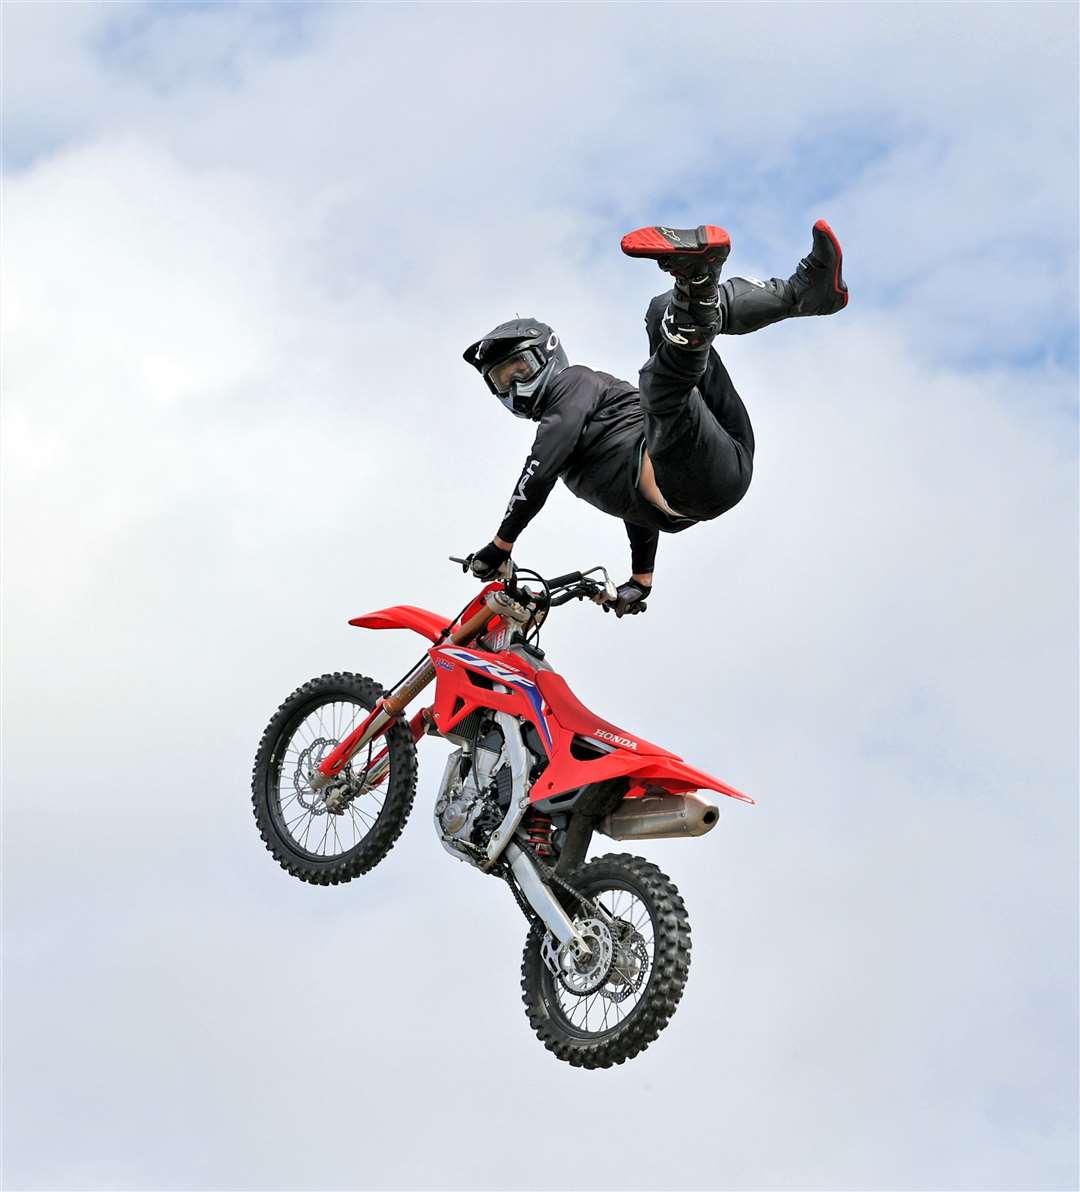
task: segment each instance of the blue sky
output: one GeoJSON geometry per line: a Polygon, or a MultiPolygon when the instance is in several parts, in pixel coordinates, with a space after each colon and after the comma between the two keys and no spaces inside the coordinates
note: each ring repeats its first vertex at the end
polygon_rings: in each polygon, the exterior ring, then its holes
{"type": "MultiPolygon", "coordinates": [[[[1066,1188],[1076,1186],[1077,272],[1077,12],[1073,5],[42,5],[4,5],[4,667],[5,1184],[24,1188],[1066,1188]],[[616,251],[620,234],[643,223],[722,223],[733,235],[729,274],[788,276],[824,215],[843,241],[852,303],[838,318],[798,320],[720,344],[758,436],[754,486],[723,519],[662,543],[650,616],[617,623],[574,607],[548,629],[548,652],[586,704],[756,796],[705,841],[642,846],[681,886],[695,927],[694,965],[684,1003],[660,1042],[624,1069],[587,1079],[552,1062],[530,1033],[515,992],[521,922],[505,893],[445,859],[427,819],[442,752],[425,741],[414,821],[384,865],[346,889],[315,891],[288,880],[261,851],[246,801],[249,759],[272,708],[311,674],[350,668],[387,680],[415,661],[415,642],[348,629],[345,618],[395,602],[458,609],[469,587],[442,562],[489,539],[529,444],[529,430],[496,407],[459,355],[476,334],[518,310],[555,324],[574,359],[633,379],[646,347],[640,317],[660,278],[616,251]],[[584,1108],[593,1128],[545,1138],[557,1164],[523,1164],[520,1130],[549,1103],[584,1108]],[[679,1107],[679,1145],[659,1144],[634,1115],[658,1103],[679,1107]]],[[[552,573],[589,563],[627,566],[622,528],[558,491],[521,543],[521,561],[552,573]]]]}

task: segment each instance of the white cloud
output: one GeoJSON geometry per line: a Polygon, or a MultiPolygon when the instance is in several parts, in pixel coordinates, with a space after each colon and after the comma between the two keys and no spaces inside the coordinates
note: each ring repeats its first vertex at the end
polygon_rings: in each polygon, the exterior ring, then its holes
{"type": "MultiPolygon", "coordinates": [[[[1057,340],[1075,301],[1061,277],[1035,285],[1040,263],[1071,251],[1075,145],[1068,149],[1071,9],[818,7],[706,9],[693,47],[657,42],[658,8],[330,8],[298,52],[245,53],[241,10],[195,12],[140,28],[136,55],[93,60],[73,35],[104,37],[112,15],[76,6],[7,7],[16,119],[73,144],[5,180],[4,348],[6,648],[7,1182],[24,1187],[1065,1187],[1075,1180],[1076,548],[1074,377],[1059,364],[1009,365],[1010,355],[1057,340]],[[446,862],[426,820],[440,749],[426,742],[415,822],[385,865],[347,890],[310,890],[288,880],[259,849],[244,797],[250,753],[275,703],[311,674],[348,667],[392,679],[418,652],[413,641],[347,629],[346,616],[401,600],[454,611],[472,588],[443,561],[491,534],[530,432],[498,411],[459,356],[462,346],[513,308],[551,318],[579,359],[631,376],[645,348],[639,316],[656,278],[615,253],[611,230],[685,204],[697,219],[728,218],[692,180],[722,175],[737,160],[746,205],[730,212],[738,272],[786,271],[806,246],[805,216],[828,214],[846,242],[854,300],[841,318],[793,323],[720,345],[753,417],[760,447],[750,496],[723,520],[664,542],[651,614],[623,624],[576,605],[550,627],[548,650],[585,701],[760,797],[757,809],[731,808],[709,841],[645,846],[686,892],[695,928],[694,974],[670,1031],[624,1071],[585,1076],[555,1064],[530,1034],[515,991],[522,923],[504,890],[446,862]],[[818,211],[805,138],[850,127],[854,109],[893,115],[896,146],[818,211]],[[1001,348],[974,374],[940,363],[950,343],[977,354],[991,335],[1001,348]],[[777,161],[796,179],[795,194],[769,181],[777,161]],[[44,85],[49,57],[63,63],[64,88],[44,85]],[[934,116],[942,150],[912,134],[934,116]],[[995,270],[1022,279],[998,302],[995,270]],[[547,1113],[581,1107],[562,1134],[547,1113]]],[[[559,491],[521,545],[523,558],[550,571],[595,561],[625,564],[622,528],[559,491]]]]}

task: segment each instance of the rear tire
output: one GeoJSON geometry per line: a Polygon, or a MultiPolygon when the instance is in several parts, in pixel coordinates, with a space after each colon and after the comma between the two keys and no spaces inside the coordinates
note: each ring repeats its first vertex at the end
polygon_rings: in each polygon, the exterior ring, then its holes
{"type": "MultiPolygon", "coordinates": [[[[319,677],[302,685],[280,706],[262,736],[253,767],[252,804],[259,832],[268,850],[286,871],[305,882],[322,885],[341,884],[369,871],[386,856],[404,828],[415,797],[417,774],[416,746],[408,726],[400,722],[394,723],[376,743],[375,749],[389,748],[390,772],[384,783],[356,797],[347,809],[347,818],[316,811],[311,814],[323,816],[336,837],[349,825],[355,837],[357,820],[366,830],[354,845],[323,853],[292,836],[283,803],[295,805],[296,793],[282,783],[283,770],[288,766],[287,752],[296,752],[295,743],[302,724],[328,706],[370,711],[384,691],[378,683],[364,676],[343,672],[319,677]],[[381,795],[381,808],[373,809],[381,795]]],[[[301,782],[295,789],[317,806],[318,796],[301,782]]]]}
{"type": "MultiPolygon", "coordinates": [[[[689,919],[682,899],[672,881],[650,862],[627,854],[609,854],[595,859],[564,876],[568,884],[583,895],[593,898],[608,911],[620,890],[630,893],[629,903],[647,909],[648,928],[639,912],[642,940],[651,931],[647,975],[634,1007],[616,1025],[609,1024],[610,1007],[598,1000],[596,1014],[603,1015],[599,1030],[590,1030],[574,1021],[575,1001],[583,1006],[588,1024],[588,1000],[604,999],[603,991],[580,997],[568,993],[546,964],[541,951],[547,928],[540,922],[533,924],[526,941],[522,967],[523,998],[530,1024],[547,1049],[569,1064],[590,1069],[611,1067],[639,1054],[653,1042],[669,1021],[683,993],[688,974],[691,947],[689,919]]],[[[570,896],[561,897],[572,917],[579,912],[570,896]]],[[[609,997],[619,992],[618,984],[608,983],[601,987],[609,997]]]]}

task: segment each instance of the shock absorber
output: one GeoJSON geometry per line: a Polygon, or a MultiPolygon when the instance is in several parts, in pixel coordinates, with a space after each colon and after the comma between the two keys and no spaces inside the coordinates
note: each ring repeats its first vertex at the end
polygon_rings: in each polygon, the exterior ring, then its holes
{"type": "Polygon", "coordinates": [[[524,824],[528,843],[535,856],[545,858],[553,856],[552,834],[553,828],[551,816],[535,810],[531,810],[524,824]]]}

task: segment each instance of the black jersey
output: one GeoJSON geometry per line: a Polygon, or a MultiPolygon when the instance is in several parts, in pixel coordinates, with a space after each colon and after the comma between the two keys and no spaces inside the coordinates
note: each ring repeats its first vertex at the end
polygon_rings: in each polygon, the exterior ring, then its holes
{"type": "Polygon", "coordinates": [[[636,387],[609,374],[575,364],[558,373],[547,386],[537,434],[498,531],[499,537],[512,543],[542,507],[560,475],[571,492],[602,511],[625,520],[632,547],[634,571],[648,571],[653,565],[658,531],[674,532],[693,524],[691,520],[672,518],[643,498],[636,487],[644,443],[644,419],[636,387]]]}

